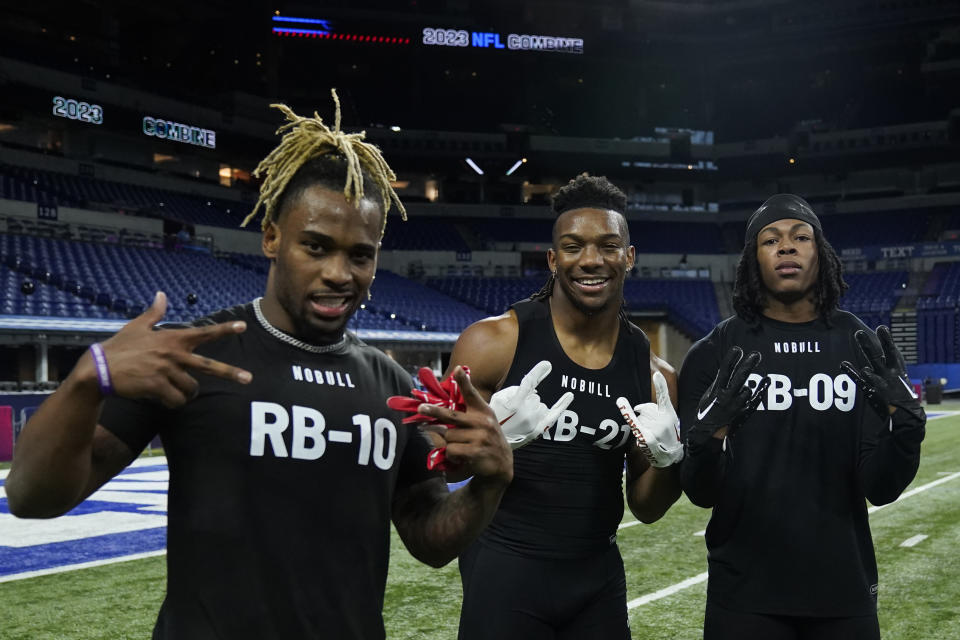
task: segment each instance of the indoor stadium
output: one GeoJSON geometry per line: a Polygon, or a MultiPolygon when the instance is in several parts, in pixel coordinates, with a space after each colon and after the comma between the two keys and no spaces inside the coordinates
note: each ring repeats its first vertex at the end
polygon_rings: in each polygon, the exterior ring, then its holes
{"type": "Polygon", "coordinates": [[[766,632],[732,623],[734,613],[790,625],[864,617],[889,640],[960,639],[960,151],[960,2],[953,0],[358,0],[267,3],[78,1],[0,2],[0,639],[237,638],[544,639],[876,638],[876,632],[766,632]],[[602,545],[626,587],[615,595],[609,626],[580,627],[570,585],[599,570],[602,545]],[[539,386],[537,430],[515,443],[498,397],[543,358],[554,367],[539,386]],[[686,484],[692,460],[711,446],[721,465],[706,502],[686,484]],[[250,409],[235,421],[227,407],[250,370],[250,409]],[[613,501],[576,451],[612,471],[613,501]],[[324,294],[304,280],[335,260],[339,285],[323,271],[324,294]],[[311,177],[325,156],[340,158],[336,176],[311,177]],[[752,362],[746,344],[781,335],[752,362]],[[665,430],[652,437],[639,426],[652,412],[665,430]],[[816,359],[801,381],[784,372],[816,359]],[[337,368],[345,349],[361,369],[337,368]]]}

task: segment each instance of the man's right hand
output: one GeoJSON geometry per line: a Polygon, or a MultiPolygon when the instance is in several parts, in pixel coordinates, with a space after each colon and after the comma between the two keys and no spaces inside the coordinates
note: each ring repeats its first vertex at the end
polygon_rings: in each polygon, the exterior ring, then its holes
{"type": "MultiPolygon", "coordinates": [[[[237,321],[177,330],[155,330],[154,326],[163,319],[168,304],[164,292],[158,292],[151,306],[109,339],[102,343],[114,394],[123,398],[156,400],[169,408],[180,407],[196,395],[199,383],[188,371],[194,371],[235,381],[244,384],[252,381],[252,374],[245,370],[193,353],[196,348],[204,343],[245,331],[246,322],[237,321]]],[[[97,380],[92,355],[87,351],[78,363],[78,372],[86,379],[97,380]]]]}
{"type": "Polygon", "coordinates": [[[445,441],[447,459],[466,474],[474,476],[473,484],[488,481],[502,489],[513,480],[513,460],[512,451],[502,432],[494,411],[483,399],[470,380],[469,375],[462,366],[457,366],[452,375],[462,392],[464,403],[463,411],[430,404],[421,404],[418,411],[422,415],[435,418],[438,423],[457,427],[443,430],[442,435],[445,441]]]}
{"type": "Polygon", "coordinates": [[[553,425],[574,399],[574,393],[565,392],[552,407],[547,407],[536,392],[536,387],[552,371],[552,364],[545,360],[535,365],[522,379],[519,385],[501,389],[492,395],[489,404],[495,413],[511,449],[520,448],[538,438],[553,425]]]}
{"type": "Polygon", "coordinates": [[[718,432],[725,429],[734,429],[741,424],[750,416],[760,403],[764,393],[770,382],[768,377],[764,377],[754,390],[746,384],[747,379],[760,362],[762,356],[754,350],[745,357],[741,348],[734,346],[724,359],[713,382],[701,398],[696,415],[697,420],[689,434],[688,441],[693,444],[702,444],[712,437],[719,437],[718,432]]]}

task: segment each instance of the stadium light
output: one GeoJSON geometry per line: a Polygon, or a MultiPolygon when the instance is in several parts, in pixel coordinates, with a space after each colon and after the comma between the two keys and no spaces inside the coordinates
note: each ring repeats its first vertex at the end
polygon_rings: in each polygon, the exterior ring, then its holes
{"type": "Polygon", "coordinates": [[[527,158],[522,158],[515,163],[511,168],[507,170],[505,176],[509,176],[513,173],[523,164],[527,162],[527,158]]]}
{"type": "Polygon", "coordinates": [[[394,132],[399,132],[401,131],[401,127],[397,125],[394,125],[390,127],[390,130],[394,132]]]}
{"type": "Polygon", "coordinates": [[[484,175],[484,171],[470,158],[468,156],[465,160],[468,165],[479,175],[484,175]]]}

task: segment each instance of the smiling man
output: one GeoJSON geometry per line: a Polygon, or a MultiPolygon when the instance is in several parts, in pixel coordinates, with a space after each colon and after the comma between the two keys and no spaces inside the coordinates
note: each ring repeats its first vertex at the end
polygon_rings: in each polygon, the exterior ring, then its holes
{"type": "Polygon", "coordinates": [[[675,394],[676,377],[671,367],[653,354],[642,331],[628,322],[622,310],[624,279],[636,259],[625,218],[626,196],[605,178],[582,175],[559,190],[551,203],[557,216],[547,260],[552,275],[542,290],[500,316],[481,320],[465,330],[454,347],[450,365],[469,365],[474,384],[486,398],[503,388],[518,384],[529,369],[546,358],[553,368],[538,388],[547,407],[566,393],[573,393],[573,401],[549,431],[514,453],[514,478],[492,523],[460,559],[464,596],[459,635],[462,640],[629,639],[624,568],[616,542],[617,527],[623,515],[622,473],[627,460],[627,502],[637,518],[647,523],[659,519],[680,495],[675,463],[682,454],[670,394],[675,394]],[[665,426],[662,441],[648,436],[645,447],[636,443],[618,405],[618,397],[644,402],[643,423],[665,426]],[[656,387],[661,406],[651,402],[656,387]]]}
{"type": "Polygon", "coordinates": [[[865,500],[879,506],[894,501],[912,480],[918,467],[926,417],[918,400],[906,386],[904,363],[886,327],[871,331],[853,315],[836,308],[845,287],[838,257],[823,235],[821,223],[807,202],[792,194],[778,194],[770,198],[750,216],[734,289],[735,316],[720,323],[688,352],[680,373],[680,416],[688,451],[681,468],[681,485],[693,503],[714,509],[706,531],[709,571],[704,640],[760,638],[767,640],[876,640],[879,636],[877,613],[878,576],[865,500]]]}
{"type": "Polygon", "coordinates": [[[264,178],[257,208],[265,207],[262,247],[271,264],[264,296],[175,330],[154,330],[167,306],[162,293],[143,315],[83,357],[57,392],[45,401],[23,430],[5,488],[12,513],[21,517],[52,517],[70,510],[122,469],[159,433],[170,465],[167,592],[153,634],[154,639],[279,638],[383,639],[382,611],[392,522],[412,555],[437,567],[457,556],[488,522],[513,474],[511,452],[492,412],[462,370],[455,371],[467,408],[444,420],[457,426],[446,437],[446,449],[475,479],[466,487],[450,494],[441,475],[426,471],[428,441],[386,406],[386,397],[408,392],[411,379],[399,365],[344,330],[348,320],[365,298],[376,271],[378,249],[391,203],[400,204],[389,183],[395,177],[377,150],[359,135],[340,132],[338,111],[333,131],[316,118],[301,118],[281,106],[289,121],[283,141],[256,169],[264,178]]]}

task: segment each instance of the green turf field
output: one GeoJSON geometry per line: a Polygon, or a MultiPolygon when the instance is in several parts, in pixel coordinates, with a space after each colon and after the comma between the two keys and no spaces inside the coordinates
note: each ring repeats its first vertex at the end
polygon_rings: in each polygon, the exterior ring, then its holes
{"type": "MultiPolygon", "coordinates": [[[[880,620],[884,638],[899,640],[952,640],[960,638],[960,512],[960,477],[947,475],[960,470],[960,415],[929,421],[920,470],[911,490],[942,479],[942,484],[926,488],[870,515],[880,570],[880,620]],[[919,534],[929,537],[910,548],[900,547],[902,542],[919,534]]],[[[0,640],[50,638],[88,639],[148,638],[164,589],[164,557],[157,557],[0,584],[0,640]]],[[[704,530],[709,514],[682,498],[659,523],[622,528],[618,539],[627,571],[628,597],[632,601],[706,572],[704,540],[694,533],[704,530]]],[[[438,571],[414,562],[395,536],[384,610],[388,639],[447,640],[455,637],[461,592],[455,563],[438,571]]],[[[700,639],[706,584],[700,583],[630,609],[630,621],[634,639],[700,639]]],[[[936,409],[960,409],[960,403],[953,402],[936,409]]]]}

